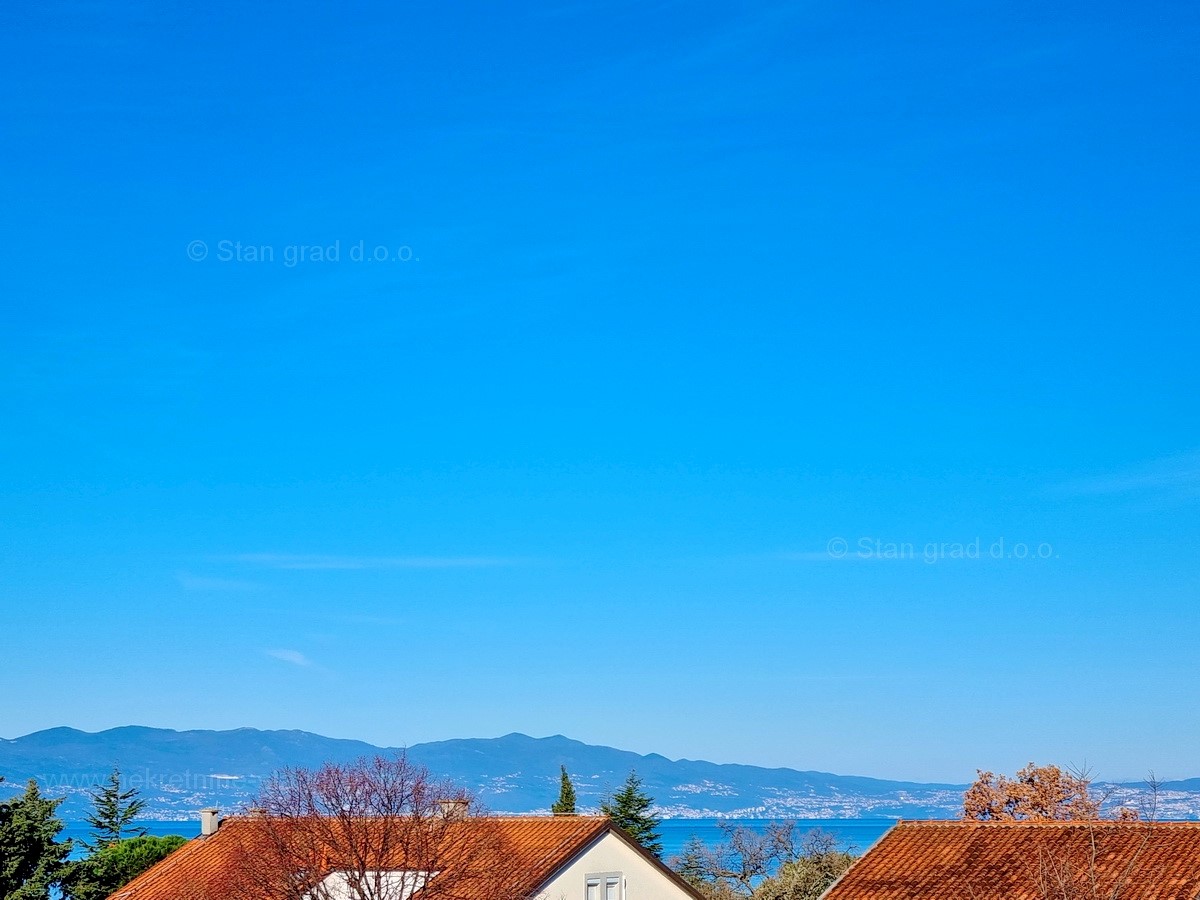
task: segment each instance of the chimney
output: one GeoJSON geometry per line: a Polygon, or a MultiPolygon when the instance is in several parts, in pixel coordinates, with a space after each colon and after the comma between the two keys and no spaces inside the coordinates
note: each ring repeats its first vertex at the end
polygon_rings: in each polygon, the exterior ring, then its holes
{"type": "Polygon", "coordinates": [[[457,821],[466,818],[469,805],[467,799],[459,799],[444,799],[437,801],[442,817],[449,821],[457,821]]]}
{"type": "Polygon", "coordinates": [[[215,808],[208,808],[201,810],[200,814],[201,820],[201,836],[210,836],[216,833],[219,827],[220,822],[219,817],[219,809],[215,808]]]}

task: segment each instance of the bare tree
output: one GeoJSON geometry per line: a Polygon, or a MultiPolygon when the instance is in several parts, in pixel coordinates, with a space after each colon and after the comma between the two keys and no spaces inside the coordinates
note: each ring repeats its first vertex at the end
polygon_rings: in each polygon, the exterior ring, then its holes
{"type": "Polygon", "coordinates": [[[520,878],[497,821],[482,815],[469,793],[446,781],[437,780],[403,756],[366,758],[350,765],[327,765],[318,770],[286,769],[267,780],[255,810],[236,826],[239,837],[237,859],[223,892],[233,900],[405,900],[418,889],[427,900],[465,900],[486,896],[516,897],[520,878]]]}
{"type": "Polygon", "coordinates": [[[771,822],[764,831],[726,823],[719,824],[726,840],[709,847],[698,839],[686,845],[683,853],[672,861],[673,866],[686,880],[713,897],[749,897],[758,885],[774,871],[780,863],[794,855],[796,843],[794,834],[795,823],[791,821],[771,822]]]}
{"type": "Polygon", "coordinates": [[[805,835],[798,849],[793,850],[790,858],[783,861],[777,872],[760,884],[754,893],[753,900],[817,900],[854,863],[854,856],[847,850],[840,848],[834,834],[814,829],[805,835]]]}
{"type": "Polygon", "coordinates": [[[1114,829],[1112,822],[1102,824],[1092,821],[1086,822],[1086,839],[1080,847],[1064,842],[1039,845],[1029,875],[1040,900],[1120,900],[1133,878],[1153,837],[1157,816],[1157,804],[1160,787],[1158,779],[1151,773],[1147,781],[1147,794],[1140,812],[1126,807],[1121,809],[1116,819],[1126,827],[1114,829]]]}
{"type": "Polygon", "coordinates": [[[722,823],[725,841],[710,848],[697,839],[686,845],[682,853],[671,861],[676,871],[710,900],[802,900],[820,895],[848,866],[853,857],[848,853],[837,849],[835,837],[816,830],[798,837],[795,820],[772,822],[762,830],[722,823]]]}

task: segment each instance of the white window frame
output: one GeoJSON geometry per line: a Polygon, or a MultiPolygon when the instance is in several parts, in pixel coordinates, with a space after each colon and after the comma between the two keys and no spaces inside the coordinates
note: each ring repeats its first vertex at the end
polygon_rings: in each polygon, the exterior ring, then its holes
{"type": "Polygon", "coordinates": [[[585,874],[585,883],[584,900],[592,900],[588,895],[588,887],[594,883],[598,886],[597,900],[609,900],[605,889],[609,883],[615,881],[617,890],[616,895],[612,900],[624,900],[625,894],[625,878],[622,872],[616,871],[589,873],[585,874]]]}

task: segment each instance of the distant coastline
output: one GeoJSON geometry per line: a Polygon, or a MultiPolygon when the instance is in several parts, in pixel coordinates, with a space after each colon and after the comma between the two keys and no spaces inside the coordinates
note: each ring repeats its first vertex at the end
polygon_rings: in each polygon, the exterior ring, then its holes
{"type": "MultiPolygon", "coordinates": [[[[487,810],[516,815],[545,811],[556,794],[559,766],[565,766],[575,782],[580,810],[596,810],[631,771],[636,770],[662,817],[675,821],[796,819],[808,823],[957,818],[966,784],[918,783],[821,772],[668,758],[580,742],[560,735],[539,738],[515,733],[496,738],[458,739],[410,746],[406,752],[414,761],[474,792],[487,810]]],[[[25,779],[36,778],[48,795],[64,798],[59,814],[64,821],[81,821],[90,806],[89,789],[120,766],[124,785],[136,788],[146,804],[143,814],[151,820],[188,823],[200,808],[213,805],[231,813],[252,804],[263,778],[283,766],[306,767],[402,751],[299,731],[269,731],[246,728],[223,731],[187,731],[128,726],[92,733],[61,727],[0,742],[0,796],[20,790],[25,779]]],[[[1200,818],[1200,780],[1162,783],[1156,813],[1162,819],[1200,818]]],[[[1138,806],[1145,793],[1145,785],[1096,782],[1111,806],[1138,806]]]]}

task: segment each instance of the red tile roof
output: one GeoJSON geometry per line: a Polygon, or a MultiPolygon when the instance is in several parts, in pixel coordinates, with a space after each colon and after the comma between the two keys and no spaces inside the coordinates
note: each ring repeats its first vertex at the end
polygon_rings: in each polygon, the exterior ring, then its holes
{"type": "Polygon", "coordinates": [[[1195,900],[1200,894],[1200,822],[1174,823],[1063,822],[1047,823],[899,822],[826,893],[825,900],[992,900],[1041,900],[1068,897],[1139,900],[1195,900]]]}
{"type": "MultiPolygon", "coordinates": [[[[114,894],[111,900],[176,900],[224,898],[230,895],[229,880],[241,853],[259,837],[262,825],[253,818],[231,818],[223,821],[215,834],[194,839],[114,894]]],[[[487,827],[491,836],[498,833],[511,860],[520,871],[521,896],[532,893],[575,855],[609,830],[620,833],[606,817],[556,816],[552,817],[490,817],[483,819],[468,819],[459,824],[462,828],[487,827]]],[[[391,867],[405,868],[404,860],[394,860],[391,867]]],[[[492,896],[461,900],[497,900],[492,896]]]]}

